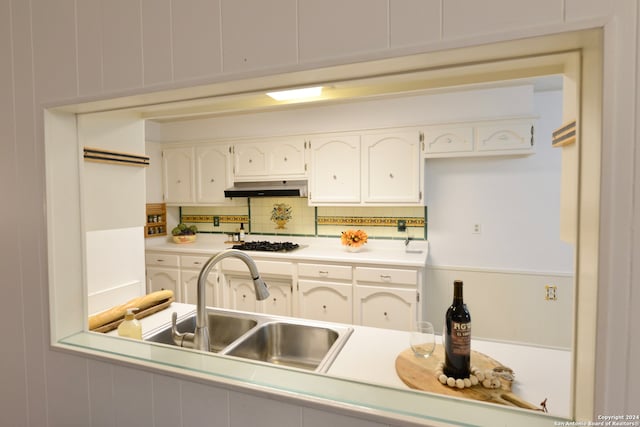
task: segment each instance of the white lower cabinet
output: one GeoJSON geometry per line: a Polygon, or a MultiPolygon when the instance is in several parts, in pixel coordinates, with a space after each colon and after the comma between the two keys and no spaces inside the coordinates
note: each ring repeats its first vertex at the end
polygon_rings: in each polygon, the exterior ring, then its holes
{"type": "Polygon", "coordinates": [[[149,293],[162,290],[169,290],[173,291],[175,300],[180,302],[180,280],[179,259],[178,255],[159,253],[147,253],[145,257],[146,269],[146,286],[149,293]]]}
{"type": "MultiPolygon", "coordinates": [[[[307,319],[408,331],[421,314],[419,300],[423,286],[423,269],[357,265],[345,262],[321,263],[254,259],[271,295],[265,300],[257,302],[253,281],[244,262],[233,258],[226,258],[207,276],[206,305],[242,311],[303,318],[307,319]]],[[[191,304],[197,304],[197,283],[200,271],[210,256],[155,252],[146,252],[147,291],[173,290],[176,301],[191,304]]]]}
{"type": "MultiPolygon", "coordinates": [[[[180,269],[181,297],[181,302],[189,304],[197,304],[197,284],[199,275],[202,268],[210,257],[192,256],[181,256],[180,261],[181,271],[180,269]]],[[[215,270],[209,273],[206,282],[206,292],[205,297],[206,305],[212,307],[219,306],[219,299],[217,282],[218,275],[215,270]]]]}
{"type": "Polygon", "coordinates": [[[351,265],[332,264],[298,263],[298,316],[303,318],[351,324],[353,322],[352,269],[351,265]]]}
{"type": "Polygon", "coordinates": [[[162,290],[169,290],[173,291],[175,300],[180,302],[180,271],[176,268],[154,267],[147,267],[146,272],[147,276],[146,279],[148,292],[154,292],[162,290]]]}
{"type": "Polygon", "coordinates": [[[284,280],[268,279],[268,278],[264,280],[267,284],[270,294],[268,298],[262,301],[260,301],[258,305],[261,312],[268,314],[284,316],[293,316],[293,297],[292,293],[293,289],[291,280],[284,280]]]}
{"type": "Polygon", "coordinates": [[[355,267],[354,306],[354,323],[360,325],[400,330],[410,330],[418,318],[419,286],[420,281],[418,269],[407,269],[364,267],[355,267]]]}
{"type": "Polygon", "coordinates": [[[298,301],[299,317],[316,320],[351,324],[353,323],[352,310],[352,284],[323,281],[305,280],[301,279],[298,283],[298,301]]]}
{"type": "Polygon", "coordinates": [[[289,316],[293,316],[292,297],[292,281],[282,280],[264,278],[269,290],[270,295],[265,301],[257,301],[253,281],[249,276],[226,276],[225,284],[226,304],[226,308],[243,311],[256,312],[276,315],[289,316]]]}
{"type": "Polygon", "coordinates": [[[414,289],[408,289],[373,286],[366,286],[356,285],[354,289],[355,295],[354,324],[367,326],[406,331],[411,329],[417,317],[417,291],[414,289]]]}
{"type": "Polygon", "coordinates": [[[255,294],[253,282],[250,277],[226,276],[225,279],[225,288],[224,292],[225,296],[225,308],[243,311],[256,312],[260,312],[255,294]]]}

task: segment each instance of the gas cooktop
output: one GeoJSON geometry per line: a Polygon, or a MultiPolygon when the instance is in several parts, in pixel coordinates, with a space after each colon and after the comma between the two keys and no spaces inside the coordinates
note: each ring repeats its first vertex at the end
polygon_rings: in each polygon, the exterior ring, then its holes
{"type": "Polygon", "coordinates": [[[232,246],[233,249],[252,251],[258,251],[281,252],[287,252],[295,250],[301,247],[300,245],[290,242],[280,242],[258,241],[248,241],[241,244],[237,244],[232,246]]]}

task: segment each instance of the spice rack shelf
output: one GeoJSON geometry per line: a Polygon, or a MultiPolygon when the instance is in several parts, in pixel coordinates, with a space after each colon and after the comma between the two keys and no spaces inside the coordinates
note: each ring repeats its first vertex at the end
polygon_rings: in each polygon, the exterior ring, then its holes
{"type": "Polygon", "coordinates": [[[145,238],[167,235],[166,216],[166,204],[163,203],[146,204],[146,224],[144,228],[145,238]]]}

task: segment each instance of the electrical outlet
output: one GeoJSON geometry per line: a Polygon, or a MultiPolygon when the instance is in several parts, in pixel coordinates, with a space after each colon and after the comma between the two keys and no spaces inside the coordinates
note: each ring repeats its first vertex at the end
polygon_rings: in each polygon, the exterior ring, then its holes
{"type": "Polygon", "coordinates": [[[545,285],[545,300],[550,301],[556,301],[557,299],[557,286],[555,285],[545,285]]]}
{"type": "Polygon", "coordinates": [[[397,223],[397,230],[398,232],[402,232],[406,231],[406,220],[398,220],[397,223]]]}
{"type": "Polygon", "coordinates": [[[213,219],[213,225],[216,227],[220,226],[220,217],[218,216],[214,216],[213,219]]]}
{"type": "Polygon", "coordinates": [[[482,230],[482,225],[478,223],[474,223],[472,227],[472,233],[475,234],[481,234],[482,230]]]}

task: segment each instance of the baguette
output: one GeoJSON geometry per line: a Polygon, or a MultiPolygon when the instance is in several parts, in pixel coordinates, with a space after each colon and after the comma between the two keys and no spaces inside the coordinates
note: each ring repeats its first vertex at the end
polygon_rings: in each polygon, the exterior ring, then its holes
{"type": "Polygon", "coordinates": [[[107,324],[117,320],[123,317],[127,309],[132,308],[137,308],[141,311],[173,297],[173,291],[169,290],[161,290],[139,297],[133,299],[124,304],[112,308],[96,314],[89,317],[89,330],[93,330],[107,324]]]}

